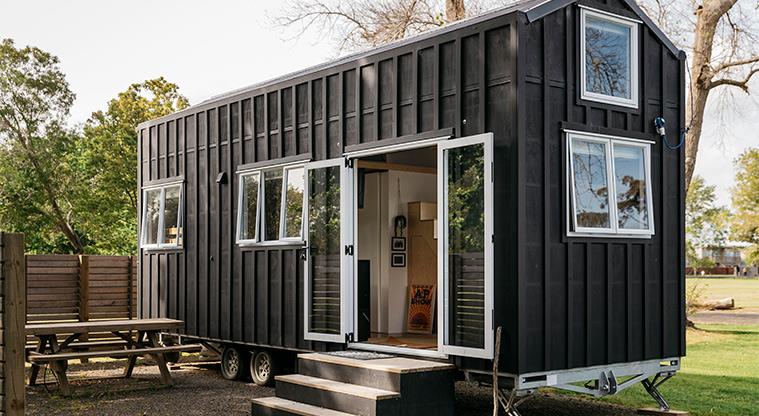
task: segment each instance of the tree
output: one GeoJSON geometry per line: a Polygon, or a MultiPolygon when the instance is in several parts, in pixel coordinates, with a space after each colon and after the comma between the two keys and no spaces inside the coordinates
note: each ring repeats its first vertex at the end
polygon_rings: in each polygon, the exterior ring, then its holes
{"type": "Polygon", "coordinates": [[[757,46],[757,27],[759,20],[756,5],[745,1],[739,4],[737,0],[707,0],[697,1],[675,0],[642,0],[641,5],[644,9],[675,42],[679,47],[687,52],[690,59],[689,69],[690,75],[689,93],[686,105],[686,118],[690,127],[685,137],[685,185],[688,192],[693,177],[708,99],[712,91],[729,87],[737,88],[748,94],[750,81],[759,71],[759,50],[757,46]]]}
{"type": "Polygon", "coordinates": [[[3,174],[0,185],[0,225],[17,231],[29,227],[39,227],[42,232],[50,233],[49,227],[54,227],[64,235],[68,246],[74,253],[83,253],[84,243],[74,226],[73,209],[67,194],[74,178],[67,163],[75,143],[72,133],[66,128],[64,123],[75,97],[59,66],[58,58],[35,47],[17,48],[12,40],[4,39],[0,44],[0,168],[3,174]]]}
{"type": "Polygon", "coordinates": [[[729,212],[725,206],[716,206],[716,197],[715,186],[706,184],[703,177],[697,175],[693,179],[690,190],[686,197],[686,254],[689,264],[695,267],[707,266],[697,255],[695,250],[697,247],[718,246],[723,246],[727,240],[728,234],[729,212]]]}
{"type": "Polygon", "coordinates": [[[136,251],[136,220],[138,195],[137,182],[137,141],[136,128],[139,123],[166,115],[187,107],[190,102],[179,93],[179,86],[160,77],[131,85],[109,102],[106,110],[94,112],[85,125],[79,162],[89,179],[88,194],[81,199],[82,212],[90,213],[86,219],[86,226],[98,252],[117,253],[131,253],[136,251]]]}
{"type": "MultiPolygon", "coordinates": [[[[759,18],[755,5],[735,0],[641,0],[640,5],[690,58],[689,71],[691,75],[686,110],[686,118],[689,128],[685,136],[685,187],[689,189],[695,167],[708,99],[712,91],[733,87],[748,94],[750,81],[759,70],[759,51],[757,33],[759,18]]],[[[455,21],[509,1],[445,0],[445,16],[440,12],[442,8],[439,0],[384,0],[380,1],[362,0],[343,2],[336,0],[291,0],[274,23],[287,27],[299,27],[299,34],[314,28],[323,35],[331,35],[337,42],[339,51],[384,44],[455,21]]]]}
{"type": "Polygon", "coordinates": [[[276,25],[287,27],[297,27],[299,36],[310,29],[316,29],[320,34],[332,36],[337,43],[338,51],[352,50],[368,46],[378,46],[438,27],[462,19],[470,14],[476,14],[481,9],[478,2],[470,2],[467,9],[464,0],[445,0],[444,6],[437,0],[357,0],[348,2],[337,0],[290,0],[282,10],[281,14],[273,20],[276,25]]]}
{"type": "Polygon", "coordinates": [[[746,262],[750,264],[759,264],[759,148],[750,148],[738,157],[735,163],[737,171],[736,176],[736,184],[732,191],[732,202],[735,213],[731,229],[733,238],[739,241],[744,241],[753,244],[746,251],[746,262]]]}

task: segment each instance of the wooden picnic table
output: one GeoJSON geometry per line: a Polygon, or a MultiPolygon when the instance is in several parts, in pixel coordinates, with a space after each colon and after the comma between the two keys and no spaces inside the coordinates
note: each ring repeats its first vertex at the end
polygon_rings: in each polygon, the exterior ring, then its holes
{"type": "Polygon", "coordinates": [[[27,359],[32,365],[29,381],[29,385],[35,385],[40,368],[48,363],[59,381],[61,395],[69,395],[69,386],[66,372],[68,360],[99,357],[123,357],[128,358],[123,377],[131,377],[138,356],[147,355],[152,356],[161,373],[161,379],[164,384],[171,385],[171,379],[164,355],[169,352],[199,350],[199,345],[160,346],[158,336],[161,331],[181,329],[185,323],[179,320],[160,318],[153,319],[143,319],[75,322],[69,323],[46,323],[30,324],[25,326],[25,334],[34,336],[38,339],[37,347],[27,355],[27,359]],[[75,350],[78,344],[97,346],[97,342],[77,343],[78,338],[91,332],[109,332],[124,341],[121,349],[102,351],[70,352],[75,350]],[[60,342],[58,336],[66,336],[60,342]]]}

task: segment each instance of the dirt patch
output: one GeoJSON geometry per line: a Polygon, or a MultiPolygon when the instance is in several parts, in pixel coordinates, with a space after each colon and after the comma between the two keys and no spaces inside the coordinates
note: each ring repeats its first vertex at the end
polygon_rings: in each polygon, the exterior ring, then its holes
{"type": "Polygon", "coordinates": [[[759,325],[759,313],[748,312],[739,310],[733,311],[701,311],[692,315],[691,320],[696,323],[715,324],[744,325],[759,325]]]}
{"type": "MultiPolygon", "coordinates": [[[[171,370],[174,386],[169,388],[160,385],[158,368],[143,362],[136,367],[132,379],[119,378],[123,370],[123,361],[109,361],[84,364],[70,363],[69,375],[73,396],[68,398],[59,396],[51,372],[47,373],[48,388],[42,385],[27,388],[27,415],[105,415],[109,416],[144,415],[249,415],[251,398],[274,395],[274,390],[243,381],[235,382],[225,380],[221,377],[217,363],[190,363],[174,366],[171,370]]],[[[539,392],[519,406],[523,416],[633,416],[635,411],[598,401],[539,392]]],[[[456,386],[456,414],[463,416],[492,416],[491,389],[460,381],[456,386]]]]}

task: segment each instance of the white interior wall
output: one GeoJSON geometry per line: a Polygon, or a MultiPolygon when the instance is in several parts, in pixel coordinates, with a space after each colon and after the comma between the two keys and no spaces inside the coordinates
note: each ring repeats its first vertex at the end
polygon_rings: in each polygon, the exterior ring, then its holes
{"type": "MultiPolygon", "coordinates": [[[[364,195],[364,208],[358,210],[358,251],[359,259],[371,261],[371,331],[383,333],[401,333],[405,332],[408,299],[407,288],[407,268],[390,267],[391,238],[394,234],[394,218],[398,215],[408,216],[408,202],[424,201],[437,202],[436,175],[412,172],[392,171],[366,175],[364,195]],[[398,189],[400,185],[400,202],[398,189]]],[[[407,228],[402,235],[407,236],[407,228]]]]}

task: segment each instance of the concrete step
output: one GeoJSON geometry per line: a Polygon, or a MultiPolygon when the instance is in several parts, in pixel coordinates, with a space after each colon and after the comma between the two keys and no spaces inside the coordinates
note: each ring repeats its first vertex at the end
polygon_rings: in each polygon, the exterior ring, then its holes
{"type": "Polygon", "coordinates": [[[342,412],[284,399],[276,397],[261,398],[253,399],[251,412],[252,416],[290,416],[294,415],[301,416],[355,416],[348,413],[342,412]]]}
{"type": "Polygon", "coordinates": [[[455,366],[449,363],[397,357],[367,360],[361,360],[326,354],[311,353],[298,355],[298,369],[300,374],[385,390],[403,393],[401,379],[418,379],[422,373],[434,373],[427,376],[444,374],[455,370],[455,366]]]}
{"type": "Polygon", "coordinates": [[[321,378],[300,374],[276,376],[276,397],[344,412],[366,416],[373,416],[396,415],[400,414],[400,394],[397,392],[321,378]]]}

